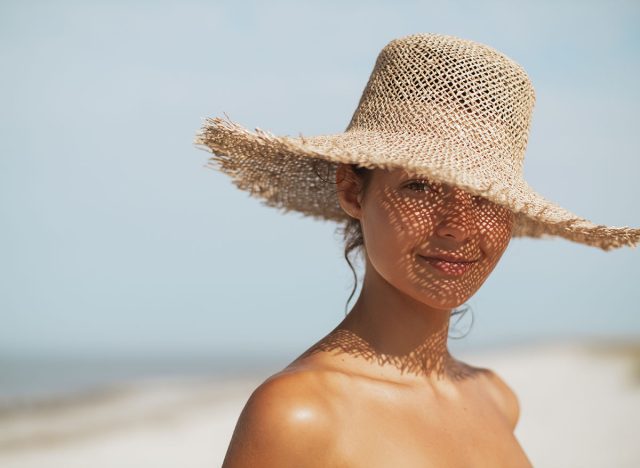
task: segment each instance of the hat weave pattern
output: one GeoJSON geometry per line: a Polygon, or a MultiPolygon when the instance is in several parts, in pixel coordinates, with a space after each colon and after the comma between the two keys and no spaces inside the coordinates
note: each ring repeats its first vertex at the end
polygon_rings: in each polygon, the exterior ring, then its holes
{"type": "Polygon", "coordinates": [[[558,237],[607,250],[625,246],[636,247],[640,240],[640,229],[596,224],[565,209],[534,191],[523,178],[523,166],[535,97],[533,85],[522,67],[502,53],[486,45],[448,35],[422,33],[391,40],[380,52],[357,107],[345,132],[307,137],[278,136],[258,128],[252,132],[228,118],[207,118],[193,142],[213,154],[208,165],[228,175],[237,187],[262,200],[264,204],[285,211],[295,211],[314,218],[342,222],[349,218],[340,206],[336,194],[335,177],[338,163],[356,164],[370,168],[403,168],[412,173],[459,187],[468,192],[509,208],[515,215],[512,237],[558,237]]]}

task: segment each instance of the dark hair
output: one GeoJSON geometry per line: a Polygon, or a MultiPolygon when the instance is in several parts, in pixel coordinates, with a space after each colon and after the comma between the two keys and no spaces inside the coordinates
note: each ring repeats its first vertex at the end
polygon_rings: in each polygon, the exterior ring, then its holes
{"type": "MultiPolygon", "coordinates": [[[[358,277],[349,256],[352,251],[362,253],[365,249],[365,244],[360,222],[357,218],[349,217],[338,230],[343,236],[344,242],[344,257],[353,273],[354,279],[354,283],[352,291],[345,305],[345,317],[349,311],[347,311],[348,305],[356,291],[358,282],[358,277]]],[[[369,168],[359,166],[355,164],[350,164],[352,171],[361,181],[361,192],[365,193],[371,180],[372,172],[369,168]]],[[[452,310],[451,317],[461,314],[463,315],[455,321],[456,325],[467,311],[471,310],[472,321],[469,330],[473,324],[473,310],[469,304],[465,304],[459,308],[452,310]]],[[[458,339],[467,335],[451,338],[458,339]]]]}

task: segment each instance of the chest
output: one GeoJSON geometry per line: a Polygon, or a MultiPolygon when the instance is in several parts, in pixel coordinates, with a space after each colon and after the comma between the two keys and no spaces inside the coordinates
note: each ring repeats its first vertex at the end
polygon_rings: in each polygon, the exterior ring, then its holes
{"type": "Polygon", "coordinates": [[[341,459],[347,462],[341,466],[352,468],[380,468],[394,466],[427,468],[432,467],[491,467],[528,468],[532,466],[505,418],[491,401],[478,397],[461,397],[451,401],[444,399],[426,399],[422,401],[412,401],[400,399],[388,395],[384,398],[360,399],[342,412],[341,423],[336,425],[340,432],[340,447],[341,459]]]}

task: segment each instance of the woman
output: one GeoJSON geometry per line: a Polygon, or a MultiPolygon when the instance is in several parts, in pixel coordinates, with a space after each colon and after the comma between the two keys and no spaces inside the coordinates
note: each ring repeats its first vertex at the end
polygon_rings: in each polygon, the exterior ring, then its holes
{"type": "Polygon", "coordinates": [[[253,392],[239,417],[223,467],[532,467],[513,433],[520,411],[516,395],[495,372],[462,363],[451,356],[446,345],[451,311],[467,301],[489,277],[513,236],[557,236],[607,250],[640,242],[640,229],[597,225],[562,208],[534,192],[523,179],[522,168],[534,98],[533,88],[524,70],[509,58],[484,44],[439,34],[416,34],[391,41],[382,49],[350,124],[343,133],[307,138],[278,137],[258,129],[255,134],[230,121],[212,118],[195,139],[215,154],[212,159],[238,186],[263,199],[267,205],[344,223],[347,251],[360,246],[365,260],[365,276],[358,300],[340,324],[280,372],[270,377],[253,392]]]}

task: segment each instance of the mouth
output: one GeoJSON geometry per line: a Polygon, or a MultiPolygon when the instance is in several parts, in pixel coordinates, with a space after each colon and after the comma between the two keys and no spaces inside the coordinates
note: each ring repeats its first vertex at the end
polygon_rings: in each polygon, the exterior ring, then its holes
{"type": "Polygon", "coordinates": [[[454,261],[437,257],[426,257],[418,254],[418,258],[422,261],[422,263],[434,268],[443,273],[450,276],[460,276],[466,273],[478,260],[458,260],[454,261]]]}

